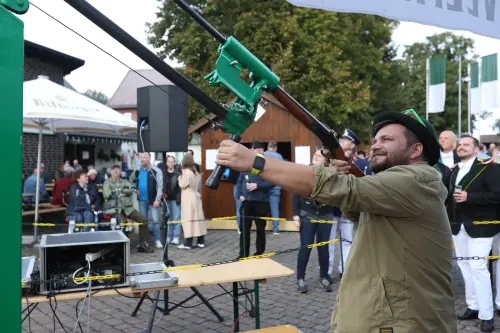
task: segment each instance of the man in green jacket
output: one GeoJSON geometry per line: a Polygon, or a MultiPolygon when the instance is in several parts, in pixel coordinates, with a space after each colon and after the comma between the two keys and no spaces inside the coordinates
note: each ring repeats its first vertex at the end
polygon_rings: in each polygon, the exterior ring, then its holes
{"type": "Polygon", "coordinates": [[[370,153],[371,166],[374,176],[358,178],[347,173],[351,166],[345,161],[332,161],[332,167],[306,166],[262,157],[232,141],[226,140],[222,143],[215,163],[238,171],[256,173],[263,179],[296,194],[313,199],[323,204],[340,207],[349,220],[359,221],[357,240],[353,243],[349,258],[350,263],[345,271],[337,295],[337,299],[332,318],[332,333],[339,333],[457,333],[455,303],[451,285],[452,263],[452,235],[444,204],[447,192],[439,174],[433,167],[440,158],[439,144],[432,125],[418,116],[414,110],[402,112],[386,112],[377,115],[373,123],[373,142],[370,153]]]}
{"type": "Polygon", "coordinates": [[[148,219],[137,211],[134,207],[134,198],[133,196],[136,190],[132,184],[127,180],[120,178],[121,172],[121,168],[118,164],[111,167],[111,177],[106,180],[103,185],[103,196],[105,201],[104,206],[106,207],[105,212],[108,215],[116,217],[116,196],[118,196],[118,208],[119,220],[123,221],[125,216],[127,216],[135,222],[142,223],[139,227],[139,243],[137,246],[137,252],[150,253],[154,252],[153,248],[149,245],[148,241],[151,237],[148,228],[148,219]]]}

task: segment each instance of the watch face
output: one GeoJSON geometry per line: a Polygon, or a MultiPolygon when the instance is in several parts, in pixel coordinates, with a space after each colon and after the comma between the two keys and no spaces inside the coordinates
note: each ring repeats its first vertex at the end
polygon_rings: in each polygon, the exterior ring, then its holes
{"type": "Polygon", "coordinates": [[[264,165],[265,163],[265,159],[260,156],[256,156],[253,167],[258,170],[263,170],[264,165]]]}

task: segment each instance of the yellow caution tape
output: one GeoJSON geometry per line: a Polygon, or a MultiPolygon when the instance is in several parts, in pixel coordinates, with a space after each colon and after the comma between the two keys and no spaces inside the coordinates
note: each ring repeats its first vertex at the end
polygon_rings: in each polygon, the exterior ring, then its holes
{"type": "Polygon", "coordinates": [[[237,218],[237,216],[226,216],[228,217],[224,217],[212,218],[212,221],[227,220],[233,220],[237,218]]]}
{"type": "Polygon", "coordinates": [[[33,226],[44,227],[53,227],[57,225],[53,223],[52,223],[33,223],[33,226]]]}
{"type": "Polygon", "coordinates": [[[308,247],[308,248],[312,248],[326,245],[338,242],[340,240],[338,239],[333,239],[331,240],[322,242],[313,244],[309,244],[308,247]]]}
{"type": "Polygon", "coordinates": [[[334,220],[310,220],[311,223],[322,223],[331,224],[335,224],[338,223],[334,220]]]}
{"type": "Polygon", "coordinates": [[[486,224],[484,225],[491,224],[500,224],[500,221],[498,220],[494,220],[492,221],[474,221],[473,224],[486,224]]]}
{"type": "Polygon", "coordinates": [[[120,278],[121,275],[119,274],[113,274],[111,275],[96,276],[86,277],[80,277],[72,279],[76,282],[89,281],[101,280],[108,279],[120,278]]]}

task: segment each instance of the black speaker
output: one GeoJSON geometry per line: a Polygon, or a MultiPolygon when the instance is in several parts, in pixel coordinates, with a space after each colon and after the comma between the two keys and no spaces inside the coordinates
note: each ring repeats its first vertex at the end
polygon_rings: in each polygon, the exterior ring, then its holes
{"type": "Polygon", "coordinates": [[[188,148],[188,95],[182,90],[174,85],[164,85],[162,86],[148,86],[137,89],[137,114],[138,118],[137,129],[137,144],[140,152],[185,152],[188,148]]]}

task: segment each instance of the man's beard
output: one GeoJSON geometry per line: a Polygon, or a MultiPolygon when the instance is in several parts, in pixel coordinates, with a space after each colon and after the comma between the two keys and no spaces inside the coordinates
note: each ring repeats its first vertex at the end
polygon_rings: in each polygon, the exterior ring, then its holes
{"type": "Polygon", "coordinates": [[[386,157],[383,161],[374,163],[373,156],[371,160],[369,167],[375,174],[386,170],[392,167],[400,165],[409,165],[409,160],[410,152],[402,151],[391,153],[379,153],[374,156],[386,157]]]}
{"type": "Polygon", "coordinates": [[[457,154],[461,161],[466,160],[468,160],[475,156],[475,154],[473,153],[468,154],[462,150],[458,151],[457,150],[457,154]]]}

